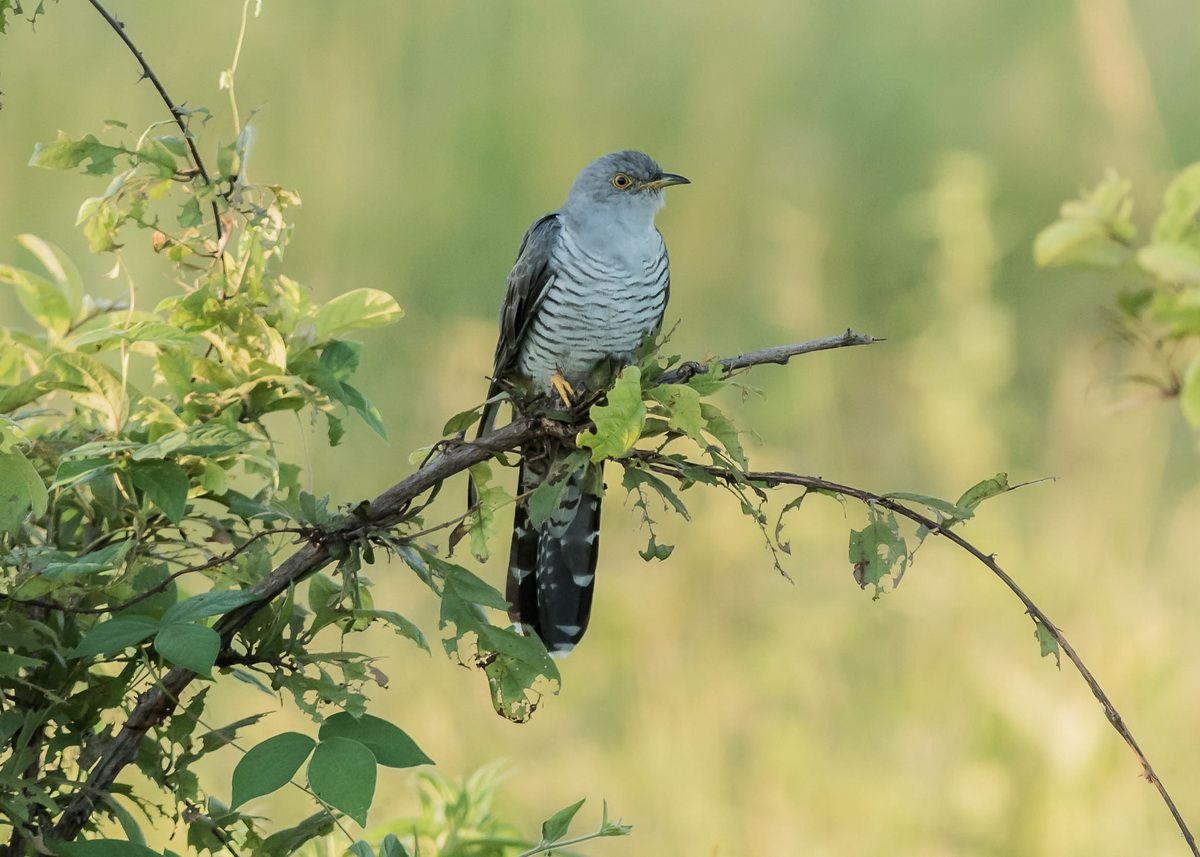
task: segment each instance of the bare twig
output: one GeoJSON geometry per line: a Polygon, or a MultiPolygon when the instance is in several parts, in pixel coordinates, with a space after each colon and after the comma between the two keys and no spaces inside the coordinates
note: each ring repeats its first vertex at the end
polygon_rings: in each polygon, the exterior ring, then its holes
{"type": "MultiPolygon", "coordinates": [[[[1200,856],[1196,841],[1169,793],[1108,695],[1062,632],[1049,617],[996,561],[994,555],[986,554],[957,533],[929,517],[896,500],[860,489],[819,478],[778,471],[762,472],[751,471],[735,473],[727,469],[696,463],[690,463],[716,477],[733,482],[748,480],[771,486],[786,484],[835,493],[887,509],[924,527],[931,533],[943,537],[968,553],[992,572],[1021,602],[1030,616],[1047,631],[1078,672],[1100,705],[1113,728],[1129,747],[1142,767],[1144,777],[1154,785],[1178,826],[1193,855],[1200,856]]],[[[643,457],[658,472],[682,479],[687,478],[671,459],[652,454],[643,457]]]]}
{"type": "MultiPolygon", "coordinates": [[[[886,340],[859,333],[848,328],[844,333],[800,343],[768,348],[718,360],[726,374],[754,366],[768,364],[786,365],[792,357],[808,353],[845,347],[868,345],[886,340]]],[[[691,361],[665,373],[657,379],[660,384],[682,383],[697,375],[706,372],[708,364],[691,361]]]]}

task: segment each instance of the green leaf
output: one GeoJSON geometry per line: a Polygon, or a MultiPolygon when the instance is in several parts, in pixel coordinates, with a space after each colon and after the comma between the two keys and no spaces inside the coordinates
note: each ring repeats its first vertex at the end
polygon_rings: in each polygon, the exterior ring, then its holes
{"type": "Polygon", "coordinates": [[[124,562],[126,556],[134,546],[132,539],[113,543],[94,551],[64,561],[56,559],[48,563],[42,572],[43,576],[52,579],[60,579],[114,570],[124,562]]]}
{"type": "Polygon", "coordinates": [[[317,837],[328,835],[335,828],[335,818],[326,809],[322,810],[306,818],[295,826],[278,831],[265,839],[261,847],[261,854],[255,857],[287,857],[294,854],[307,842],[317,837]]]}
{"type": "Polygon", "coordinates": [[[14,448],[6,452],[0,452],[0,532],[15,533],[30,512],[36,517],[45,513],[48,507],[48,493],[45,485],[34,466],[20,450],[14,448]]]}
{"type": "Polygon", "coordinates": [[[1061,660],[1059,644],[1050,630],[1039,620],[1035,618],[1035,635],[1039,645],[1041,657],[1045,657],[1053,655],[1057,666],[1061,668],[1061,660]]]}
{"type": "Polygon", "coordinates": [[[285,732],[267,739],[251,748],[236,764],[232,777],[232,795],[230,808],[234,809],[252,799],[274,792],[288,783],[294,776],[317,744],[312,738],[297,732],[285,732]]]}
{"type": "Polygon", "coordinates": [[[176,220],[181,228],[188,228],[198,226],[202,223],[203,219],[198,198],[193,196],[182,206],[176,220]]]}
{"type": "Polygon", "coordinates": [[[526,507],[530,522],[533,527],[539,528],[559,506],[562,496],[570,482],[569,477],[565,476],[557,479],[549,478],[542,481],[525,500],[526,507]]]}
{"type": "Polygon", "coordinates": [[[379,857],[410,857],[400,840],[393,834],[389,833],[384,838],[381,844],[379,857]]]}
{"type": "Polygon", "coordinates": [[[492,474],[490,465],[486,462],[481,462],[469,468],[478,499],[478,504],[467,519],[467,523],[472,554],[481,562],[486,562],[489,555],[488,543],[495,534],[496,526],[496,509],[509,498],[503,489],[491,484],[492,474]]]}
{"type": "Polygon", "coordinates": [[[607,393],[607,404],[592,406],[590,416],[595,425],[594,430],[582,433],[577,438],[578,445],[591,449],[591,457],[594,462],[621,456],[628,452],[641,436],[646,417],[646,409],[643,401],[639,369],[635,366],[627,366],[621,373],[612,389],[607,393]]]}
{"type": "Polygon", "coordinates": [[[374,794],[377,772],[376,758],[368,747],[357,741],[343,737],[332,737],[317,744],[307,769],[309,785],[318,798],[349,816],[362,826],[366,824],[367,816],[374,794]]]}
{"type": "Polygon", "coordinates": [[[113,654],[141,643],[157,632],[161,626],[159,621],[146,616],[131,615],[117,616],[94,626],[81,640],[74,650],[73,655],[77,657],[85,657],[103,654],[113,654]]]}
{"type": "Polygon", "coordinates": [[[651,398],[660,403],[667,412],[670,428],[686,435],[696,441],[702,448],[708,445],[702,434],[702,421],[699,392],[689,386],[671,384],[656,387],[649,391],[651,398]]]}
{"type": "Polygon", "coordinates": [[[514,722],[525,722],[532,716],[540,703],[543,692],[558,693],[561,683],[559,671],[540,640],[535,636],[524,637],[511,629],[487,625],[477,628],[478,665],[483,669],[487,678],[494,708],[498,714],[514,722]]]}
{"type": "Polygon", "coordinates": [[[42,660],[8,652],[0,652],[0,676],[9,677],[16,677],[22,669],[35,668],[44,664],[42,660]]]}
{"type": "Polygon", "coordinates": [[[154,647],[167,661],[190,670],[200,676],[207,677],[210,673],[220,652],[221,642],[219,635],[211,628],[196,624],[173,623],[163,626],[154,638],[154,647]]]}
{"type": "Polygon", "coordinates": [[[318,364],[327,371],[337,380],[344,381],[352,377],[359,367],[361,351],[361,346],[356,343],[337,340],[333,340],[322,349],[318,364]]]}
{"type": "Polygon", "coordinates": [[[26,233],[17,236],[18,243],[37,258],[66,302],[69,318],[73,320],[79,316],[83,301],[83,290],[82,279],[78,270],[72,261],[60,248],[34,235],[26,233]]]}
{"type": "Polygon", "coordinates": [[[53,282],[30,272],[7,265],[0,265],[0,282],[13,286],[16,291],[18,299],[30,318],[43,328],[57,336],[61,336],[66,333],[72,320],[72,314],[69,300],[53,282]]]}
{"type": "Polygon", "coordinates": [[[376,289],[360,288],[341,295],[320,307],[316,314],[315,323],[318,339],[325,340],[336,334],[347,330],[369,328],[391,324],[403,317],[403,312],[393,297],[385,292],[376,289]]]}
{"type": "Polygon", "coordinates": [[[897,581],[907,565],[908,553],[904,539],[899,535],[898,524],[890,513],[885,516],[873,518],[864,530],[851,530],[849,541],[849,560],[853,567],[855,580],[861,587],[874,586],[876,595],[882,591],[881,582],[886,575],[894,574],[897,581]]]}
{"type": "Polygon", "coordinates": [[[184,518],[190,481],[187,472],[179,465],[169,461],[157,459],[132,462],[131,472],[134,485],[145,493],[146,497],[165,514],[172,523],[177,524],[184,518]]]}
{"type": "Polygon", "coordinates": [[[82,388],[71,395],[77,409],[92,410],[103,426],[113,434],[120,432],[125,420],[129,406],[127,391],[124,382],[112,369],[89,355],[71,352],[61,352],[53,355],[46,365],[59,373],[65,382],[82,388]]]}
{"type": "Polygon", "coordinates": [[[1173,243],[1196,238],[1198,230],[1197,218],[1200,214],[1200,163],[1193,164],[1182,171],[1172,180],[1165,191],[1162,211],[1156,221],[1152,234],[1153,241],[1157,243],[1162,242],[1173,243]]]}
{"type": "Polygon", "coordinates": [[[883,495],[884,498],[913,502],[935,510],[951,518],[958,520],[965,520],[973,515],[973,508],[964,506],[960,506],[938,498],[917,493],[905,492],[894,492],[883,495]]]}
{"type": "Polygon", "coordinates": [[[460,412],[449,419],[445,424],[443,430],[443,436],[449,436],[458,434],[464,432],[480,419],[481,413],[481,408],[474,408],[469,410],[460,412]]]}
{"type": "Polygon", "coordinates": [[[1137,254],[1138,265],[1163,282],[1190,285],[1200,284],[1200,248],[1182,243],[1159,241],[1141,248],[1137,254]]]}
{"type": "Polygon", "coordinates": [[[983,480],[970,488],[958,499],[954,505],[963,509],[973,511],[981,502],[1010,490],[1007,474],[1002,472],[991,478],[983,480]]]}
{"type": "Polygon", "coordinates": [[[445,588],[467,601],[500,610],[507,610],[509,605],[505,598],[497,589],[466,569],[456,565],[446,564],[445,588]]]}
{"type": "Polygon", "coordinates": [[[91,162],[85,171],[90,174],[97,175],[109,174],[114,171],[114,158],[125,152],[123,148],[104,145],[93,135],[89,134],[79,140],[74,140],[60,130],[54,143],[40,143],[36,145],[28,165],[52,169],[74,169],[87,160],[91,162]]]}
{"type": "Polygon", "coordinates": [[[727,418],[721,410],[711,403],[703,402],[700,407],[701,416],[705,421],[705,430],[719,442],[731,459],[743,469],[748,468],[748,461],[741,444],[738,430],[731,420],[727,418]]]}
{"type": "Polygon", "coordinates": [[[160,853],[142,845],[123,840],[101,839],[93,839],[52,844],[54,852],[61,857],[161,857],[160,853]]]}
{"type": "Polygon", "coordinates": [[[358,742],[370,749],[379,765],[396,768],[404,768],[435,763],[427,756],[404,731],[386,720],[366,714],[357,719],[344,711],[331,716],[322,724],[318,737],[323,741],[336,737],[347,738],[358,742]]]}
{"type": "Polygon", "coordinates": [[[172,606],[164,613],[162,619],[163,623],[183,623],[206,617],[224,614],[241,606],[258,600],[259,596],[248,590],[221,590],[207,592],[187,599],[172,606]]]}
{"type": "Polygon", "coordinates": [[[695,390],[702,396],[709,396],[723,388],[726,382],[724,368],[719,360],[715,359],[708,364],[707,370],[703,373],[694,376],[687,381],[687,385],[695,390]]]}
{"type": "Polygon", "coordinates": [[[543,822],[541,830],[542,840],[541,844],[546,845],[556,842],[565,836],[574,817],[586,801],[582,799],[556,812],[548,819],[543,822]]]}
{"type": "Polygon", "coordinates": [[[65,459],[61,460],[51,487],[56,488],[85,483],[95,476],[112,469],[115,465],[115,461],[110,458],[83,458],[81,459],[65,459]]]}
{"type": "Polygon", "coordinates": [[[136,160],[140,163],[151,165],[156,168],[159,178],[171,178],[175,173],[177,168],[176,157],[167,146],[157,138],[149,137],[143,140],[136,154],[136,160]]]}
{"type": "Polygon", "coordinates": [[[417,625],[402,615],[394,611],[367,609],[354,609],[351,615],[356,619],[365,619],[369,621],[380,620],[385,622],[393,628],[396,633],[412,641],[426,652],[430,651],[429,644],[424,634],[417,625]]]}
{"type": "Polygon", "coordinates": [[[1061,208],[1059,220],[1043,229],[1034,241],[1034,259],[1039,267],[1071,265],[1115,267],[1125,262],[1131,255],[1130,245],[1137,233],[1130,219],[1132,207],[1131,184],[1111,172],[1096,188],[1079,199],[1065,203],[1061,208]]]}
{"type": "Polygon", "coordinates": [[[690,520],[690,516],[686,507],[672,488],[664,481],[654,474],[639,465],[631,464],[626,466],[623,481],[623,487],[628,491],[635,491],[640,488],[653,490],[661,497],[665,505],[671,508],[686,520],[690,520]]]}

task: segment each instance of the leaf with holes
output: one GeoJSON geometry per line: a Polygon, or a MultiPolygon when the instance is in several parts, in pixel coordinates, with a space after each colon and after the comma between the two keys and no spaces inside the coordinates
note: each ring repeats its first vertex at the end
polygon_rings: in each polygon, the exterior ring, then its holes
{"type": "Polygon", "coordinates": [[[590,431],[581,433],[577,438],[578,445],[591,449],[591,459],[595,462],[622,456],[629,451],[641,436],[646,417],[646,410],[642,395],[640,370],[635,366],[629,366],[622,371],[612,389],[607,393],[607,404],[592,406],[590,415],[595,427],[590,431]]]}

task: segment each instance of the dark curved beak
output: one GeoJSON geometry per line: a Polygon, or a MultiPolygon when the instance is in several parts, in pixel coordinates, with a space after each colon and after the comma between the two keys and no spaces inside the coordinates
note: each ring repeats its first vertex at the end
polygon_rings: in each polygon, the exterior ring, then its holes
{"type": "Polygon", "coordinates": [[[656,179],[645,183],[643,187],[654,189],[658,189],[674,185],[691,184],[690,180],[681,175],[669,173],[663,173],[656,179]]]}

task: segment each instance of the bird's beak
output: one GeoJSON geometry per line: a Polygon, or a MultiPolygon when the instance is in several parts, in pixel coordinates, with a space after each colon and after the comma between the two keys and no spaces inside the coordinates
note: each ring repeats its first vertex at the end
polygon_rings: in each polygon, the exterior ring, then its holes
{"type": "Polygon", "coordinates": [[[662,173],[657,179],[644,183],[642,186],[649,189],[658,189],[674,185],[691,184],[690,180],[683,176],[669,173],[662,173]]]}

